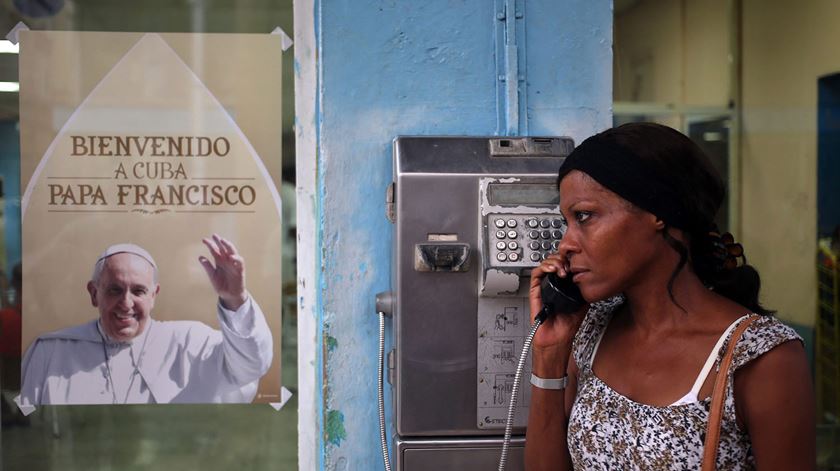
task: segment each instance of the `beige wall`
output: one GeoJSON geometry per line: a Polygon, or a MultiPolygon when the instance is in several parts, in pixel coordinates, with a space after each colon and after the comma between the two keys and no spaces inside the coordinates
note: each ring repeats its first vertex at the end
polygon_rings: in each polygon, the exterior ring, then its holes
{"type": "Polygon", "coordinates": [[[674,102],[680,98],[680,22],[679,1],[644,0],[625,13],[617,15],[614,25],[614,57],[615,67],[614,100],[619,101],[650,102],[674,102]]]}
{"type": "Polygon", "coordinates": [[[728,102],[728,13],[727,0],[641,0],[625,11],[616,14],[614,34],[615,64],[614,97],[615,101],[676,103],[695,105],[722,106],[728,102]]]}
{"type": "Polygon", "coordinates": [[[767,305],[778,310],[781,318],[813,326],[816,307],[815,251],[816,247],[817,78],[823,75],[840,71],[840,59],[836,45],[840,43],[840,30],[835,26],[840,14],[840,2],[833,0],[815,0],[804,2],[777,0],[745,0],[743,8],[743,77],[742,198],[742,230],[750,261],[760,269],[764,279],[763,299],[767,305]]]}
{"type": "Polygon", "coordinates": [[[730,29],[728,0],[694,0],[685,2],[685,45],[686,50],[684,67],[686,86],[684,103],[691,105],[699,105],[722,106],[727,104],[730,98],[729,83],[730,79],[729,56],[730,29]]]}

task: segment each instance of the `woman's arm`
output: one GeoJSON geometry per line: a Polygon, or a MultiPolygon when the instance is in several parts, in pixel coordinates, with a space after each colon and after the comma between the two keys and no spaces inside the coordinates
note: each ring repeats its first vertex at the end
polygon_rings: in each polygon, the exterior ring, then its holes
{"type": "MultiPolygon", "coordinates": [[[[551,470],[571,470],[571,464],[566,442],[566,433],[569,413],[576,394],[577,386],[577,371],[572,352],[572,342],[589,306],[586,306],[575,313],[550,315],[537,331],[533,341],[532,362],[532,374],[545,379],[555,379],[569,376],[566,388],[562,390],[549,390],[531,386],[531,394],[525,452],[526,469],[530,471],[551,470]]],[[[529,291],[529,301],[532,324],[536,315],[543,308],[540,293],[542,279],[546,273],[555,272],[561,277],[567,276],[564,258],[554,253],[532,270],[529,291]]]]}
{"type": "Polygon", "coordinates": [[[812,470],[816,468],[816,439],[815,408],[811,377],[802,342],[788,341],[762,355],[735,372],[734,380],[736,407],[739,426],[744,427],[749,434],[758,470],[812,470]]]}
{"type": "Polygon", "coordinates": [[[577,389],[577,369],[574,359],[570,356],[567,369],[561,365],[558,369],[553,362],[546,362],[546,356],[534,353],[532,370],[537,376],[545,378],[558,378],[568,373],[568,382],[565,390],[549,390],[531,386],[531,394],[525,451],[525,462],[527,471],[558,470],[571,470],[572,466],[567,447],[567,429],[568,419],[577,389]]]}

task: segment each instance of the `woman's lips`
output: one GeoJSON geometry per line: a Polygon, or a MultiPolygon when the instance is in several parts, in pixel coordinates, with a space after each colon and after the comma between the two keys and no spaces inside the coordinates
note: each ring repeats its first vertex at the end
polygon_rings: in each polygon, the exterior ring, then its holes
{"type": "Polygon", "coordinates": [[[582,275],[584,275],[589,271],[587,270],[571,270],[572,276],[572,281],[577,283],[582,275]]]}

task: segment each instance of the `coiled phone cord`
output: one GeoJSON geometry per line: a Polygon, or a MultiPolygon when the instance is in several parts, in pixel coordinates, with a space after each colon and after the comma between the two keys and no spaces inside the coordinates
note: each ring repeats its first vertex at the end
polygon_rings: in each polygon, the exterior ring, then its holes
{"type": "Polygon", "coordinates": [[[384,353],[385,337],[385,313],[378,311],[379,319],[379,355],[378,359],[379,363],[378,368],[378,405],[379,417],[380,435],[383,458],[386,471],[391,471],[391,467],[388,447],[386,435],[385,420],[384,391],[384,379],[385,357],[384,353]]]}
{"type": "Polygon", "coordinates": [[[525,340],[517,367],[511,393],[509,407],[506,422],[504,438],[499,464],[498,471],[504,471],[506,465],[512,432],[517,398],[519,387],[524,369],[525,363],[531,347],[532,342],[537,330],[545,319],[545,315],[538,315],[535,319],[534,324],[525,340]]]}

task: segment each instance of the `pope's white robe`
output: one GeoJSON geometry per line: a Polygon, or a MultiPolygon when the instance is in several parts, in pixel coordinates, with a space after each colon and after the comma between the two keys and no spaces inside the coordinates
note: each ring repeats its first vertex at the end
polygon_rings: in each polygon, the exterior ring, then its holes
{"type": "Polygon", "coordinates": [[[221,332],[197,321],[157,321],[150,318],[141,334],[129,345],[104,344],[96,321],[42,335],[27,350],[22,363],[23,381],[20,399],[20,405],[59,404],[173,403],[246,403],[252,401],[256,393],[259,379],[267,372],[272,362],[273,346],[272,336],[262,312],[256,302],[249,298],[236,312],[217,306],[221,332]],[[129,381],[136,365],[138,374],[133,381],[129,381]],[[107,362],[104,347],[109,351],[107,362]]]}

